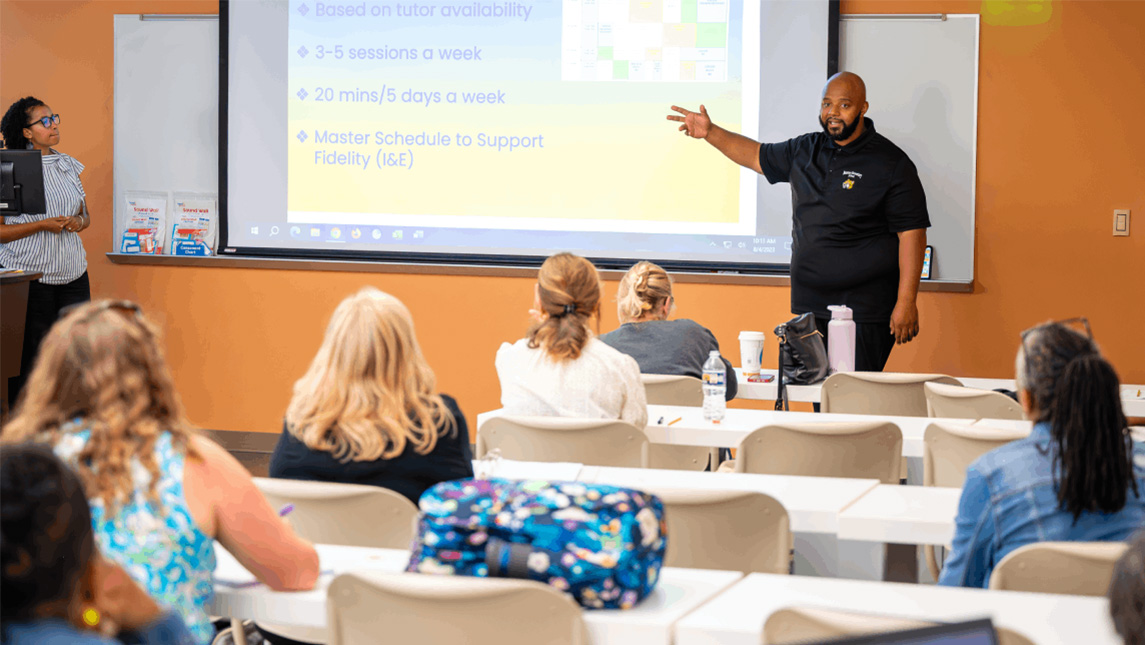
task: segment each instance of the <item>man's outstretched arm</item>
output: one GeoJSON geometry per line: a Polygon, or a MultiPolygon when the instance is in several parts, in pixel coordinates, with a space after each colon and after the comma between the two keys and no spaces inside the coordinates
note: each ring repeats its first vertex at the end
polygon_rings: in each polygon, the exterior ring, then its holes
{"type": "Polygon", "coordinates": [[[711,122],[705,107],[701,104],[699,113],[676,106],[670,108],[680,115],[668,115],[666,119],[681,123],[679,130],[691,137],[704,139],[735,163],[762,174],[759,158],[760,143],[742,135],[720,127],[711,122]]]}

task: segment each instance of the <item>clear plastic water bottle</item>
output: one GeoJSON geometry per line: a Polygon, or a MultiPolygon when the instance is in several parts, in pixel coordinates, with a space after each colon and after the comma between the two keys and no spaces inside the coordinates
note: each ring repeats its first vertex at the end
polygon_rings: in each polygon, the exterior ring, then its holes
{"type": "Polygon", "coordinates": [[[703,365],[703,414],[704,420],[716,423],[722,422],[726,414],[726,384],[727,372],[718,350],[712,350],[708,358],[703,365]]]}

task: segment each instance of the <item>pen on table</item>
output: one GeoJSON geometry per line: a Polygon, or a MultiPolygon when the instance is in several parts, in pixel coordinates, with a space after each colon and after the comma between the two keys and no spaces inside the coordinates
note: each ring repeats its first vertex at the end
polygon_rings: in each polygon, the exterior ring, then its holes
{"type": "Polygon", "coordinates": [[[670,422],[666,425],[670,426],[682,420],[682,417],[678,417],[670,422]]]}
{"type": "Polygon", "coordinates": [[[295,506],[292,504],[287,504],[281,508],[278,513],[279,517],[284,517],[291,513],[291,512],[295,510],[295,506]]]}
{"type": "Polygon", "coordinates": [[[662,425],[664,422],[664,417],[662,416],[658,419],[657,424],[658,425],[662,425]]]}

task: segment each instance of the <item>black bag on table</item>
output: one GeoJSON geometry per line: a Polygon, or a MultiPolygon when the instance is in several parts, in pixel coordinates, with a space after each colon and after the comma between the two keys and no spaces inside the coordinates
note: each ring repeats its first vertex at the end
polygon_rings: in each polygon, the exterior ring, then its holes
{"type": "Polygon", "coordinates": [[[828,360],[822,334],[817,330],[813,313],[804,313],[776,327],[774,331],[778,339],[779,353],[779,365],[775,410],[789,410],[786,385],[806,385],[822,381],[828,374],[828,360]]]}

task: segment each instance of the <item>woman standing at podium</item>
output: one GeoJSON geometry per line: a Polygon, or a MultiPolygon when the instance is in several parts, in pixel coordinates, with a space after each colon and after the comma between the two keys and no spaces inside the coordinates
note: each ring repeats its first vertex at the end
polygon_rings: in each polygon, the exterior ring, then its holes
{"type": "Polygon", "coordinates": [[[40,279],[30,283],[21,362],[20,376],[10,379],[10,401],[16,401],[33,364],[41,341],[64,307],[90,300],[86,253],[78,233],[89,226],[84,189],[79,176],[85,167],[74,158],[53,148],[60,140],[60,116],[35,97],[25,97],[12,104],[0,120],[0,131],[6,148],[17,150],[32,149],[40,151],[42,157],[46,212],[37,214],[26,213],[4,218],[0,231],[0,267],[43,273],[40,279]]]}

